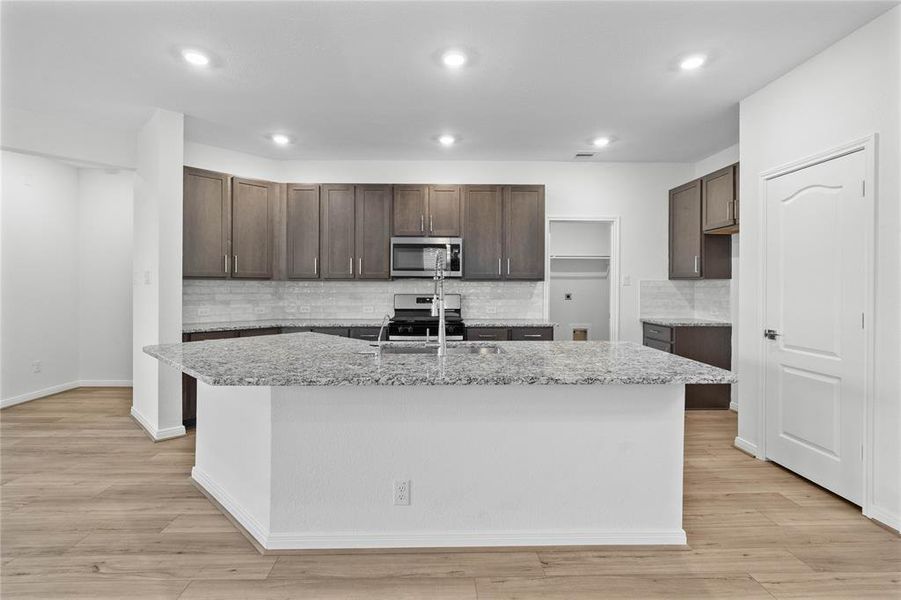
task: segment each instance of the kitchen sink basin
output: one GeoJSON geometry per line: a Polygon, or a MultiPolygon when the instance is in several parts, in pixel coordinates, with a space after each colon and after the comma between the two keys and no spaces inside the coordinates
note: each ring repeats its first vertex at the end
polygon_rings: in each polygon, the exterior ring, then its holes
{"type": "MultiPolygon", "coordinates": [[[[404,346],[386,345],[381,347],[381,355],[437,355],[438,351],[438,346],[404,346]]],[[[497,346],[447,346],[447,355],[492,355],[502,353],[501,349],[497,346]]],[[[377,348],[372,348],[375,355],[379,352],[377,348]]]]}

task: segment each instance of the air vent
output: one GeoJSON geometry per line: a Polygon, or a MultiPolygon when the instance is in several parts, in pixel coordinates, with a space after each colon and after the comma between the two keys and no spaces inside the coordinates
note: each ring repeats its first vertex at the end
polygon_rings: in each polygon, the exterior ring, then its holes
{"type": "Polygon", "coordinates": [[[586,159],[591,158],[595,156],[595,153],[589,152],[580,152],[575,154],[575,159],[586,159]]]}

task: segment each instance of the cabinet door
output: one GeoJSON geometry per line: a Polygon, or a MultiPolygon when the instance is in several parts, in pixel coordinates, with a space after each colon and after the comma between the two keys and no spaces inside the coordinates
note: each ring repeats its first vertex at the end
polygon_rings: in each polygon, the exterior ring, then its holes
{"type": "Polygon", "coordinates": [[[466,186],[464,190],[463,262],[464,278],[468,280],[497,280],[502,278],[503,242],[503,189],[498,186],[466,186]]]}
{"type": "Polygon", "coordinates": [[[429,186],[428,199],[429,212],[426,225],[429,236],[440,237],[457,237],[461,235],[462,206],[461,201],[461,186],[429,186]]]}
{"type": "Polygon", "coordinates": [[[354,279],[355,209],[354,185],[329,184],[320,186],[320,229],[321,237],[320,246],[321,276],[326,279],[354,279]]]}
{"type": "Polygon", "coordinates": [[[733,165],[709,174],[702,179],[702,208],[703,228],[704,232],[720,229],[729,228],[730,229],[736,225],[736,189],[735,166],[733,165]]]}
{"type": "Polygon", "coordinates": [[[380,328],[378,327],[353,327],[349,329],[349,338],[373,341],[377,341],[378,339],[380,328]]]}
{"type": "Polygon", "coordinates": [[[701,180],[696,180],[670,191],[669,198],[669,279],[701,279],[702,249],[701,208],[701,180]]]}
{"type": "Polygon", "coordinates": [[[356,278],[361,279],[390,279],[390,232],[392,209],[392,189],[390,185],[357,185],[355,189],[356,207],[355,205],[356,235],[355,249],[356,253],[356,278]]]}
{"type": "Polygon", "coordinates": [[[232,186],[232,278],[271,278],[273,274],[272,248],[273,224],[276,202],[276,189],[273,183],[262,181],[234,178],[232,186]]]}
{"type": "Polygon", "coordinates": [[[508,328],[486,327],[467,327],[465,331],[467,341],[508,341],[510,338],[510,331],[508,328]]]}
{"type": "Polygon", "coordinates": [[[553,341],[553,327],[513,327],[510,335],[512,341],[553,341]]]}
{"type": "Polygon", "coordinates": [[[319,198],[319,186],[315,184],[288,184],[286,190],[286,211],[287,279],[317,279],[319,275],[319,221],[320,217],[319,198]]]}
{"type": "Polygon", "coordinates": [[[393,215],[393,236],[426,236],[426,221],[428,214],[428,187],[420,185],[395,185],[394,190],[393,215]]]}
{"type": "Polygon", "coordinates": [[[183,184],[183,277],[227,278],[230,271],[230,261],[228,243],[228,238],[230,227],[230,177],[225,174],[184,167],[183,184]]]}
{"type": "Polygon", "coordinates": [[[349,337],[349,328],[341,327],[314,327],[310,330],[314,333],[318,333],[326,335],[332,335],[344,337],[349,337]]]}
{"type": "Polygon", "coordinates": [[[511,186],[506,189],[504,212],[504,278],[510,280],[544,280],[545,247],[544,186],[511,186]]]}

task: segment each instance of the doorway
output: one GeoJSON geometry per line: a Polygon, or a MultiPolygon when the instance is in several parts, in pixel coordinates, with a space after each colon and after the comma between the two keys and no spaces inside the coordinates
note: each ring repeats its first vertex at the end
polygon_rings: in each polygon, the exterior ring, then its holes
{"type": "Polygon", "coordinates": [[[765,457],[859,505],[864,505],[864,442],[869,384],[868,374],[870,313],[872,202],[865,193],[868,168],[866,148],[860,147],[765,178],[765,245],[764,340],[765,372],[764,398],[765,457]]]}
{"type": "Polygon", "coordinates": [[[549,319],[555,323],[554,339],[564,341],[605,341],[618,339],[618,304],[616,278],[618,267],[615,254],[618,246],[618,218],[594,218],[550,217],[547,224],[548,252],[546,299],[549,319]]]}

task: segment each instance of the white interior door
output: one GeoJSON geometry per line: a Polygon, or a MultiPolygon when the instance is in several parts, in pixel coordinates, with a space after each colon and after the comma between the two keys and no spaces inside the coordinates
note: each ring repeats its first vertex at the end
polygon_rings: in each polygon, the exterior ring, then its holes
{"type": "Polygon", "coordinates": [[[766,456],[770,459],[857,504],[862,504],[863,489],[862,446],[866,373],[866,342],[864,317],[867,279],[866,241],[867,211],[863,188],[866,170],[865,152],[858,151],[769,180],[766,185],[766,327],[775,333],[766,342],[766,456]]]}

